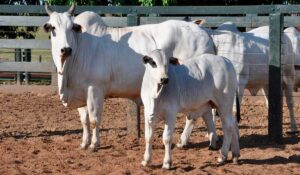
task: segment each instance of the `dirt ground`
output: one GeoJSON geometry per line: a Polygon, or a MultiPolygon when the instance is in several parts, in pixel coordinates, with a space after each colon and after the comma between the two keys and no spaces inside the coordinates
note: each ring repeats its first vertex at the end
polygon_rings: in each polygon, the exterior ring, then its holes
{"type": "MultiPolygon", "coordinates": [[[[80,150],[79,146],[81,142],[82,129],[77,110],[71,110],[63,107],[57,94],[52,91],[37,91],[16,93],[11,89],[6,93],[0,92],[0,175],[25,174],[109,174],[190,174],[252,174],[293,175],[300,174],[300,135],[293,136],[285,134],[289,127],[288,109],[284,108],[284,144],[275,144],[269,141],[267,135],[267,110],[264,105],[262,98],[252,97],[246,97],[242,107],[242,120],[239,126],[241,136],[240,140],[241,152],[240,162],[237,166],[229,161],[226,165],[218,166],[216,160],[219,152],[208,150],[208,141],[205,137],[206,131],[202,118],[198,120],[192,134],[188,148],[182,149],[174,147],[172,151],[173,161],[173,168],[168,171],[161,169],[164,153],[164,149],[161,137],[162,133],[163,123],[156,129],[154,142],[153,159],[149,167],[140,166],[144,150],[144,138],[137,139],[126,136],[126,99],[110,99],[105,101],[103,117],[100,134],[101,148],[96,152],[91,152],[87,150],[80,150]]],[[[177,142],[184,125],[184,118],[181,114],[178,118],[174,135],[174,143],[177,142]]],[[[295,108],[298,125],[300,129],[300,104],[298,99],[295,108]]],[[[218,121],[217,126],[218,135],[222,136],[221,128],[218,121]]],[[[141,126],[143,130],[143,121],[141,126]]]]}

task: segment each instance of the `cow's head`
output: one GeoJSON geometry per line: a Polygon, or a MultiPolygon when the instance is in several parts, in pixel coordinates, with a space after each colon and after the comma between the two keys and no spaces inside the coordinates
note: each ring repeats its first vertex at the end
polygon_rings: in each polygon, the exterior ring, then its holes
{"type": "Polygon", "coordinates": [[[146,70],[149,75],[151,75],[151,80],[154,84],[153,90],[155,90],[155,93],[154,98],[157,98],[159,95],[164,85],[168,84],[169,79],[168,74],[168,69],[169,63],[174,65],[178,65],[179,63],[178,59],[176,58],[167,58],[166,54],[161,50],[155,50],[150,53],[150,54],[143,57],[143,62],[146,66],[146,70]]]}
{"type": "Polygon", "coordinates": [[[52,54],[54,61],[59,73],[63,73],[64,64],[66,61],[72,54],[76,48],[76,41],[75,34],[81,32],[81,26],[77,24],[73,23],[71,17],[75,9],[75,5],[74,4],[70,7],[68,11],[63,13],[58,13],[54,11],[51,10],[47,3],[45,5],[45,9],[47,13],[50,17],[49,21],[43,26],[44,30],[51,33],[52,54]]]}

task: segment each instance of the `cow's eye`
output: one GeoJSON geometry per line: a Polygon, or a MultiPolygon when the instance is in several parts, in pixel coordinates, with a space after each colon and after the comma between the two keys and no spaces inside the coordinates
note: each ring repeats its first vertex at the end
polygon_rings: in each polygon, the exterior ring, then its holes
{"type": "Polygon", "coordinates": [[[154,68],[158,67],[157,66],[156,63],[152,60],[148,62],[150,63],[149,64],[154,68]]]}
{"type": "Polygon", "coordinates": [[[51,28],[52,31],[56,29],[55,28],[53,25],[51,28]]]}

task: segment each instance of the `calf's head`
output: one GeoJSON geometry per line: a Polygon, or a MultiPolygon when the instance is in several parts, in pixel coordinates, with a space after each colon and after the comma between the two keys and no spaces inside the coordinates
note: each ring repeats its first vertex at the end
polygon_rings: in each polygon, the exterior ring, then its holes
{"type": "Polygon", "coordinates": [[[72,53],[76,47],[76,38],[75,34],[81,32],[81,26],[77,24],[73,23],[71,17],[75,9],[75,5],[74,4],[70,7],[68,11],[63,13],[58,13],[54,11],[51,10],[47,3],[45,5],[45,9],[47,13],[50,17],[49,21],[43,26],[44,30],[51,33],[52,54],[54,61],[59,73],[62,73],[65,61],[72,55],[72,53]]]}
{"type": "Polygon", "coordinates": [[[155,50],[150,53],[150,54],[143,57],[143,62],[146,66],[146,73],[151,76],[151,80],[155,87],[153,87],[155,91],[155,95],[154,98],[157,98],[159,95],[164,85],[168,84],[169,80],[168,73],[168,69],[169,63],[174,65],[178,65],[179,63],[178,59],[176,58],[167,58],[166,54],[161,50],[155,50]]]}

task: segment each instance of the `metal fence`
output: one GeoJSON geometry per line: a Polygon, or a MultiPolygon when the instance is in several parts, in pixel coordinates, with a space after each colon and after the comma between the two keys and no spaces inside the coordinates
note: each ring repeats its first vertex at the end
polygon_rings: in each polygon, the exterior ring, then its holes
{"type": "MultiPolygon", "coordinates": [[[[193,21],[200,18],[206,20],[205,27],[215,27],[224,22],[231,21],[235,23],[238,27],[253,28],[265,25],[270,25],[270,46],[269,75],[273,75],[269,80],[269,133],[270,138],[276,141],[282,141],[282,95],[277,94],[282,94],[281,75],[281,33],[284,26],[294,26],[300,23],[300,18],[290,14],[300,13],[300,6],[296,5],[263,5],[261,6],[199,6],[195,7],[191,6],[181,7],[176,6],[170,7],[148,7],[126,6],[122,7],[106,6],[80,6],[76,8],[76,14],[86,11],[93,11],[99,14],[116,14],[118,15],[107,17],[103,17],[104,22],[109,26],[113,27],[134,26],[144,24],[157,23],[171,19],[182,19],[188,15],[193,21]]],[[[22,6],[0,5],[0,14],[5,14],[0,17],[0,26],[40,26],[46,22],[49,18],[46,14],[43,6],[22,6]]],[[[52,73],[52,83],[56,82],[56,71],[55,67],[52,63],[24,62],[2,62],[0,65],[0,72],[48,72],[52,73]]],[[[50,40],[24,39],[0,39],[0,49],[6,48],[25,49],[50,49],[50,40]]],[[[52,6],[53,10],[60,12],[67,10],[67,6],[52,6]]]]}

